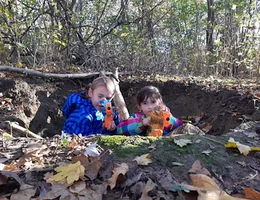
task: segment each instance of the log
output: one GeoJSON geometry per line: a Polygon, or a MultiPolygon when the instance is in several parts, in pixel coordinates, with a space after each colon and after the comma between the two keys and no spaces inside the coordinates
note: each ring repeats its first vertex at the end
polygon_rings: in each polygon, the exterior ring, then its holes
{"type": "MultiPolygon", "coordinates": [[[[129,113],[126,106],[123,96],[120,90],[119,83],[118,72],[118,68],[116,68],[114,72],[113,74],[112,72],[112,79],[116,87],[116,90],[115,95],[113,99],[115,106],[119,116],[120,121],[123,120],[128,119],[129,117],[129,113]]],[[[106,76],[105,72],[103,71],[102,70],[99,74],[99,76],[106,76]]]]}
{"type": "Polygon", "coordinates": [[[113,74],[115,75],[116,79],[114,77],[113,80],[116,87],[116,91],[115,95],[114,100],[115,105],[118,112],[120,121],[123,120],[128,119],[129,117],[129,113],[127,108],[125,102],[124,98],[120,90],[119,81],[116,80],[120,80],[118,78],[118,68],[116,68],[115,72],[113,74]]]}
{"type": "MultiPolygon", "coordinates": [[[[36,70],[30,69],[20,68],[9,66],[0,66],[0,71],[7,71],[19,73],[29,75],[41,77],[48,78],[62,79],[69,78],[89,78],[100,75],[99,74],[99,72],[86,73],[70,74],[65,74],[51,73],[41,72],[36,70]]],[[[118,74],[125,75],[129,75],[134,73],[132,72],[121,72],[118,74]]],[[[112,75],[112,73],[110,72],[105,72],[105,75],[112,75]]]]}

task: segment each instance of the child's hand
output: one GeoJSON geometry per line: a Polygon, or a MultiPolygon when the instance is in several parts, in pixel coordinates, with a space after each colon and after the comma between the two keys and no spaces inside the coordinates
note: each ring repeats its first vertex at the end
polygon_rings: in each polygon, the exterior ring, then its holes
{"type": "Polygon", "coordinates": [[[108,127],[107,130],[110,131],[114,131],[115,130],[117,126],[116,126],[114,121],[112,121],[108,127]]]}
{"type": "Polygon", "coordinates": [[[150,126],[150,123],[151,119],[152,118],[148,117],[144,119],[143,120],[142,122],[144,126],[150,126]]]}

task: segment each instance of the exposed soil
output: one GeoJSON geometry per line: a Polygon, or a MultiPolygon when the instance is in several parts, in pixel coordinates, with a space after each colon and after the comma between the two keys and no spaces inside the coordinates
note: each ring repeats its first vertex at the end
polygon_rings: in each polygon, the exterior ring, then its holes
{"type": "MultiPolygon", "coordinates": [[[[135,96],[139,89],[146,85],[154,85],[160,88],[164,102],[168,106],[175,117],[184,119],[193,116],[204,116],[204,122],[208,122],[212,127],[208,133],[212,135],[223,135],[240,124],[244,118],[256,121],[260,120],[260,112],[255,108],[259,106],[259,101],[253,102],[251,95],[245,95],[240,93],[236,90],[220,89],[216,91],[215,87],[219,87],[219,84],[213,85],[213,92],[209,86],[198,85],[194,83],[183,83],[172,81],[165,82],[157,81],[129,80],[125,80],[120,82],[121,91],[124,97],[130,113],[135,110],[135,96]]],[[[2,95],[1,99],[10,98],[9,102],[4,102],[0,109],[1,114],[0,119],[1,122],[8,121],[16,121],[22,126],[28,128],[33,132],[45,136],[52,136],[61,132],[64,121],[61,111],[61,109],[66,98],[71,92],[78,91],[82,91],[86,89],[91,80],[74,80],[56,81],[28,78],[19,76],[11,79],[4,79],[0,81],[0,92],[2,95]]]]}
{"type": "MultiPolygon", "coordinates": [[[[189,136],[179,136],[191,139],[194,142],[200,139],[203,142],[184,148],[179,148],[169,139],[156,140],[156,147],[162,151],[156,151],[150,152],[156,161],[147,168],[137,169],[142,171],[149,177],[153,177],[153,180],[163,175],[171,174],[171,179],[178,182],[187,181],[187,172],[195,160],[199,159],[204,167],[206,167],[219,182],[222,188],[231,194],[241,192],[243,187],[250,187],[256,190],[260,191],[260,180],[259,171],[260,157],[258,152],[251,153],[247,156],[243,156],[236,151],[227,151],[222,144],[225,144],[230,136],[243,143],[250,146],[260,146],[259,136],[260,132],[260,112],[258,108],[260,106],[259,99],[254,97],[252,92],[248,92],[237,83],[233,83],[229,86],[217,81],[192,80],[164,81],[154,79],[149,81],[136,79],[133,78],[129,79],[125,79],[120,82],[121,91],[124,97],[130,113],[135,110],[135,95],[139,89],[146,85],[154,85],[159,87],[163,97],[164,103],[168,106],[175,117],[191,122],[206,132],[206,139],[197,135],[189,136]],[[184,167],[172,166],[173,162],[183,163],[184,167]],[[212,153],[207,155],[200,153],[211,148],[212,153]],[[253,138],[246,137],[250,133],[255,133],[253,138]],[[232,130],[240,126],[236,133],[232,130]]],[[[71,92],[85,90],[92,79],[85,80],[79,79],[75,80],[48,80],[40,78],[31,78],[12,75],[12,78],[4,78],[0,80],[0,98],[2,103],[0,106],[0,130],[10,133],[10,127],[7,121],[18,122],[20,126],[27,128],[31,131],[44,137],[50,137],[61,133],[62,127],[65,119],[62,117],[61,109],[66,98],[71,92]]],[[[104,160],[107,166],[112,166],[123,161],[131,163],[131,159],[135,156],[145,152],[152,143],[142,144],[139,145],[140,149],[132,154],[126,155],[112,154],[109,158],[104,160]]],[[[109,191],[105,199],[116,199],[122,197],[122,192],[118,192],[111,193],[109,191]]],[[[23,136],[25,135],[13,130],[11,131],[15,135],[23,136]]],[[[134,199],[139,199],[135,196],[127,195],[134,199]]],[[[259,90],[257,84],[253,90],[259,90]]],[[[125,193],[129,192],[129,188],[125,189],[125,193]]],[[[131,152],[131,149],[126,150],[131,152]]]]}

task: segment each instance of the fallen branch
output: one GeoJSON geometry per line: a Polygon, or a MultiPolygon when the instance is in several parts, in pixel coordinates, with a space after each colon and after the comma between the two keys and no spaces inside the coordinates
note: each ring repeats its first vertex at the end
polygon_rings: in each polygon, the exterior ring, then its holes
{"type": "Polygon", "coordinates": [[[121,120],[125,120],[129,118],[129,113],[123,96],[120,90],[119,83],[119,82],[115,80],[119,78],[118,75],[118,68],[116,68],[114,72],[114,75],[116,79],[113,79],[114,83],[116,87],[116,91],[115,95],[114,100],[117,110],[119,114],[119,119],[121,120]]]}
{"type": "MultiPolygon", "coordinates": [[[[123,96],[120,90],[119,84],[118,69],[117,67],[113,73],[112,78],[112,79],[116,87],[115,90],[116,88],[115,96],[113,100],[115,104],[116,108],[117,112],[118,110],[119,118],[120,120],[124,120],[129,118],[129,113],[126,106],[123,96]]],[[[105,72],[101,71],[99,75],[101,76],[105,76],[106,75],[105,72]]]]}
{"type": "MultiPolygon", "coordinates": [[[[98,76],[99,74],[99,72],[86,73],[70,74],[60,74],[41,72],[36,70],[30,69],[20,68],[9,66],[0,66],[0,71],[8,71],[13,72],[20,73],[28,75],[33,75],[46,78],[64,79],[65,78],[90,78],[94,76],[98,76]]],[[[133,74],[133,72],[119,72],[120,75],[129,75],[133,74]]],[[[114,73],[110,72],[105,72],[105,75],[111,75],[114,73]]]]}
{"type": "Polygon", "coordinates": [[[9,122],[8,120],[8,122],[10,125],[10,127],[15,129],[23,133],[27,136],[29,135],[29,136],[39,139],[43,139],[42,137],[36,134],[25,128],[20,126],[18,123],[14,122],[9,122]]]}

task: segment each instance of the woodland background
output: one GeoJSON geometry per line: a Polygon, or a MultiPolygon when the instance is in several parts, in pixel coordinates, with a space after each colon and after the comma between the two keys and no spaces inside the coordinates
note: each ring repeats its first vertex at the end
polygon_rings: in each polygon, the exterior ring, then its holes
{"type": "Polygon", "coordinates": [[[78,0],[1,0],[0,5],[0,64],[21,67],[44,69],[46,71],[55,72],[76,71],[84,72],[99,71],[105,69],[112,70],[117,67],[122,71],[126,71],[181,74],[186,75],[197,75],[201,76],[216,75],[249,78],[259,78],[260,68],[260,36],[259,32],[260,6],[260,1],[256,0],[167,0],[78,0]]]}

